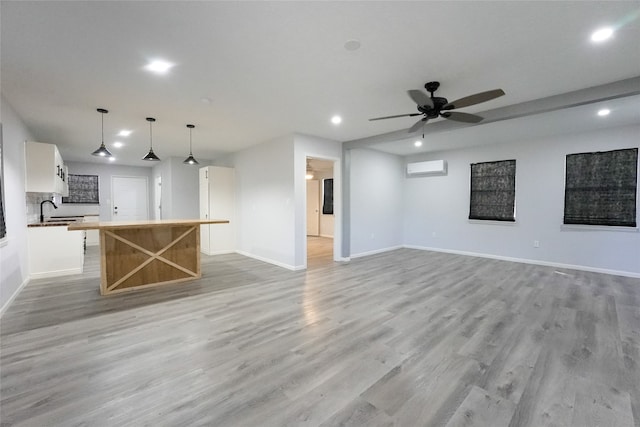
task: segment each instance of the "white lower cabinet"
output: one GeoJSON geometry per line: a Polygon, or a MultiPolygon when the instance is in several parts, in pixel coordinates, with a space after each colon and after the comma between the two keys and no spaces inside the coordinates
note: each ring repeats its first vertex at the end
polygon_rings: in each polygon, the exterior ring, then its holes
{"type": "Polygon", "coordinates": [[[66,225],[62,226],[44,226],[28,227],[29,276],[34,279],[38,278],[51,277],[73,274],[79,274],[83,272],[84,252],[84,231],[68,231],[66,225]]]}

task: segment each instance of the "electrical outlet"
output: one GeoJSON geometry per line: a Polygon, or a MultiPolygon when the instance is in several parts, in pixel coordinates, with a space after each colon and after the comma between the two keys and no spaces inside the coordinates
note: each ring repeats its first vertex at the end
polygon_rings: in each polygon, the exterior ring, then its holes
{"type": "Polygon", "coordinates": [[[534,240],[533,244],[534,248],[539,248],[540,246],[540,242],[538,240],[534,240]]]}

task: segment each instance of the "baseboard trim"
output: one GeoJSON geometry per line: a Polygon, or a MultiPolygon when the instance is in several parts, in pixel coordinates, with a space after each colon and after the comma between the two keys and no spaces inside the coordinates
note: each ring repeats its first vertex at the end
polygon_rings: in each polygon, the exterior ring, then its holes
{"type": "Polygon", "coordinates": [[[249,253],[244,251],[236,250],[235,252],[241,255],[274,265],[293,271],[303,270],[307,267],[303,266],[305,265],[297,266],[287,264],[267,258],[249,253]]]}
{"type": "Polygon", "coordinates": [[[84,268],[80,267],[81,268],[76,268],[61,270],[52,271],[39,273],[33,273],[29,275],[29,279],[35,279],[50,278],[69,275],[78,274],[82,274],[84,268]]]}
{"type": "Polygon", "coordinates": [[[234,250],[223,250],[219,251],[209,252],[201,251],[201,253],[209,256],[218,255],[229,254],[236,253],[236,251],[234,250]]]}
{"type": "Polygon", "coordinates": [[[363,252],[355,254],[350,254],[350,259],[363,257],[377,254],[391,251],[403,248],[405,246],[399,245],[397,246],[383,248],[365,252],[363,252]]]}
{"type": "Polygon", "coordinates": [[[13,302],[25,286],[29,283],[30,279],[26,278],[19,286],[16,290],[6,302],[0,309],[0,319],[3,316],[9,307],[13,302]]]}
{"type": "Polygon", "coordinates": [[[577,270],[620,276],[635,278],[640,278],[640,273],[625,271],[606,269],[580,265],[567,264],[561,263],[537,260],[509,257],[497,255],[481,253],[465,251],[437,248],[414,245],[403,245],[404,248],[438,252],[477,257],[487,258],[506,261],[545,266],[577,270]]]}

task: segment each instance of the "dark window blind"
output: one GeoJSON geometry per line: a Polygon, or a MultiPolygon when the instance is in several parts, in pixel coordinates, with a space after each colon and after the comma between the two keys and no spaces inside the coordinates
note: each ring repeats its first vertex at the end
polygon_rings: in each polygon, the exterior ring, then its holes
{"type": "Polygon", "coordinates": [[[0,178],[0,239],[4,238],[7,234],[5,218],[4,213],[4,207],[2,187],[3,183],[2,182],[2,178],[0,178]]]}
{"type": "Polygon", "coordinates": [[[638,148],[608,151],[572,154],[566,156],[564,224],[575,224],[636,227],[636,208],[638,161],[638,148]]]}
{"type": "Polygon", "coordinates": [[[99,204],[99,175],[81,175],[69,174],[67,178],[69,187],[69,196],[61,198],[63,203],[90,204],[99,204]]]}
{"type": "Polygon", "coordinates": [[[504,221],[515,221],[515,182],[516,160],[504,160],[471,164],[471,182],[469,219],[504,221]]]}
{"type": "Polygon", "coordinates": [[[5,218],[4,199],[4,194],[3,187],[4,183],[3,154],[2,126],[0,122],[0,239],[4,238],[7,233],[5,218]]]}
{"type": "Polygon", "coordinates": [[[333,214],[333,179],[323,179],[323,201],[322,214],[333,214]]]}

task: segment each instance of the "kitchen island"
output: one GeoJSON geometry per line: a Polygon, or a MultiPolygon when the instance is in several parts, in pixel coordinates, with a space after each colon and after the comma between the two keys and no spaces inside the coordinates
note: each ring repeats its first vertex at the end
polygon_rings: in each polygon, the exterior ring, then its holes
{"type": "Polygon", "coordinates": [[[193,280],[201,277],[200,254],[200,224],[227,224],[229,220],[147,220],[145,221],[113,222],[81,222],[69,224],[67,228],[70,231],[99,229],[101,264],[100,294],[106,295],[166,284],[193,280]]]}

